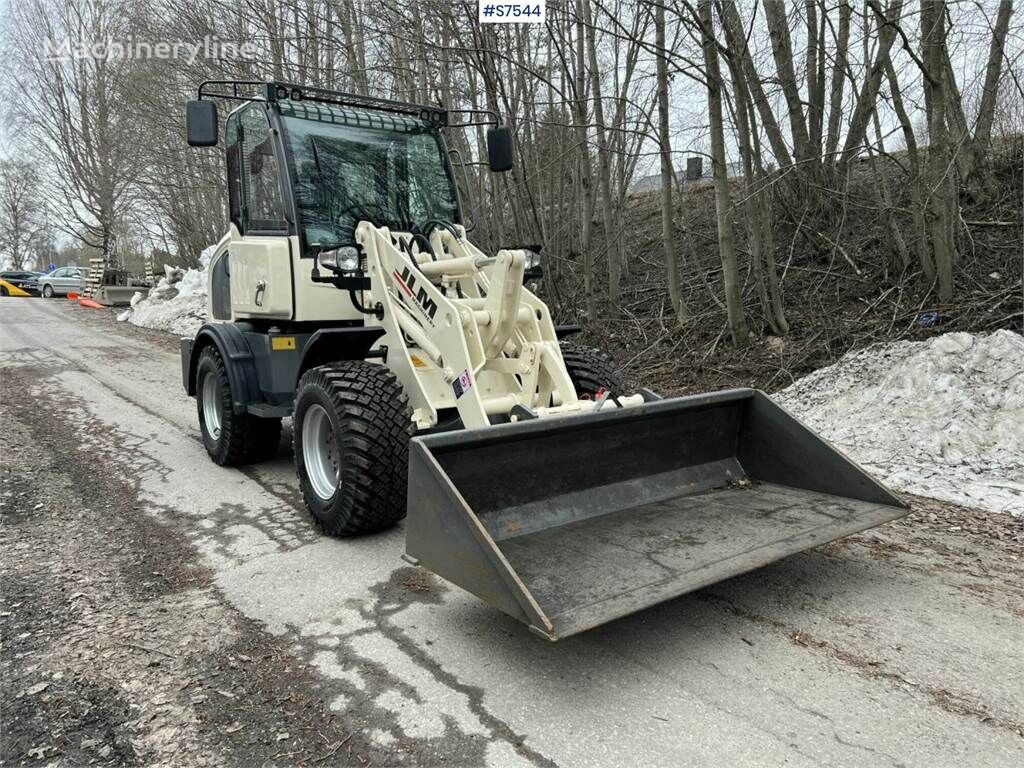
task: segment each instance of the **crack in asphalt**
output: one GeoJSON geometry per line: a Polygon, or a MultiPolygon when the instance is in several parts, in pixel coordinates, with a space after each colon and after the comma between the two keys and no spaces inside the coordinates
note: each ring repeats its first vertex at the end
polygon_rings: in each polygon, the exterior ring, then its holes
{"type": "Polygon", "coordinates": [[[882,664],[841,648],[829,641],[816,638],[809,633],[779,620],[753,613],[722,597],[701,592],[694,595],[697,599],[720,607],[741,618],[784,632],[793,644],[818,651],[851,667],[862,677],[887,681],[897,688],[923,694],[924,699],[942,710],[954,715],[973,718],[988,726],[1006,730],[1024,739],[1024,723],[1007,718],[993,716],[981,705],[974,703],[968,696],[924,683],[913,682],[899,673],[884,668],[882,664]]]}
{"type": "Polygon", "coordinates": [[[368,610],[364,605],[360,610],[364,618],[373,622],[380,632],[402,650],[415,664],[428,673],[440,684],[465,696],[471,710],[485,727],[490,731],[492,738],[506,742],[520,755],[539,768],[557,768],[557,763],[526,744],[526,737],[518,734],[504,721],[489,711],[484,703],[484,692],[482,688],[462,682],[452,673],[446,670],[411,639],[392,619],[416,599],[404,601],[388,601],[394,594],[396,585],[405,580],[422,576],[422,571],[414,567],[404,567],[394,570],[387,581],[381,582],[370,589],[378,597],[368,610]]]}
{"type": "Polygon", "coordinates": [[[836,742],[844,746],[861,750],[876,756],[885,758],[889,763],[898,768],[902,768],[906,763],[886,752],[858,742],[843,739],[838,733],[832,733],[836,742]]]}
{"type": "MultiPolygon", "coordinates": [[[[79,399],[51,379],[33,379],[31,369],[4,373],[4,409],[20,406],[5,423],[33,436],[19,441],[33,457],[29,469],[46,470],[45,484],[26,487],[33,494],[45,489],[45,498],[64,498],[53,511],[36,506],[13,527],[5,513],[2,533],[11,536],[17,551],[54,552],[45,562],[27,563],[23,555],[6,563],[32,575],[31,586],[42,585],[50,590],[38,598],[5,573],[3,596],[6,610],[0,623],[21,620],[25,631],[4,644],[4,680],[27,674],[29,681],[52,673],[46,693],[38,699],[20,694],[21,706],[3,706],[5,736],[0,763],[22,764],[41,748],[74,764],[212,764],[228,750],[240,765],[276,762],[286,747],[300,764],[322,753],[328,735],[347,748],[338,761],[366,766],[368,750],[361,736],[324,717],[323,704],[309,698],[309,668],[296,668],[294,656],[235,609],[209,583],[209,572],[196,563],[195,550],[173,529],[140,513],[138,464],[127,461],[119,431],[93,424],[88,452],[67,451],[68,437],[80,422],[79,399]],[[51,534],[38,531],[50,513],[60,527],[51,534]],[[53,415],[43,423],[33,421],[28,405],[53,415]],[[286,746],[274,735],[291,732],[286,746]],[[71,583],[80,590],[68,598],[71,583]],[[77,495],[88,488],[85,501],[77,495]]],[[[15,551],[5,539],[4,552],[15,551]]]]}

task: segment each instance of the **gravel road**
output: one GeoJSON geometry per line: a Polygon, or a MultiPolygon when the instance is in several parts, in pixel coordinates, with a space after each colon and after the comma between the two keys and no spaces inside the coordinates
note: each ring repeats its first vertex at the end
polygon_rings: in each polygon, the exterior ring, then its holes
{"type": "Polygon", "coordinates": [[[914,498],[911,517],[783,561],[553,645],[464,592],[401,562],[403,529],[354,540],[322,539],[305,517],[292,467],[289,431],[274,462],[238,471],[213,466],[200,443],[194,402],[182,392],[176,339],[115,323],[112,314],[61,301],[0,298],[0,433],[2,437],[2,764],[594,766],[644,765],[1020,766],[1024,756],[1024,521],[914,498]]]}

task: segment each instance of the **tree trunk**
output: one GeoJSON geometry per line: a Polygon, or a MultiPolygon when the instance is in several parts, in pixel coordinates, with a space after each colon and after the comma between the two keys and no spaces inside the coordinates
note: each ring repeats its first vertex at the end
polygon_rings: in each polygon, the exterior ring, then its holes
{"type": "Polygon", "coordinates": [[[667,72],[665,22],[664,7],[659,3],[655,9],[656,71],[658,98],[659,135],[661,168],[661,214],[663,255],[665,260],[669,296],[671,305],[677,321],[682,321],[687,313],[682,297],[679,265],[676,254],[673,214],[673,190],[675,183],[674,165],[671,151],[669,95],[669,84],[667,72]]]}
{"type": "Polygon", "coordinates": [[[850,22],[853,9],[847,0],[841,0],[838,9],[839,19],[833,65],[831,77],[829,114],[825,153],[829,166],[835,166],[835,156],[838,146],[842,113],[843,94],[847,70],[850,22]]]}
{"type": "Polygon", "coordinates": [[[710,0],[700,0],[698,10],[707,83],[711,145],[719,249],[723,272],[723,281],[729,329],[733,342],[738,345],[748,342],[749,334],[741,298],[731,218],[732,204],[726,165],[722,101],[722,82],[718,58],[718,47],[715,39],[710,0]]]}
{"type": "Polygon", "coordinates": [[[975,121],[972,143],[971,164],[966,170],[968,186],[974,188],[976,196],[985,197],[990,196],[994,191],[995,183],[991,173],[990,157],[992,149],[991,142],[991,132],[997,99],[999,81],[1002,70],[1006,41],[1010,18],[1013,11],[1013,1],[1003,0],[1000,4],[989,52],[978,115],[975,121]]]}
{"type": "Polygon", "coordinates": [[[724,2],[721,7],[724,26],[737,39],[744,42],[737,46],[737,54],[741,56],[743,69],[751,95],[756,107],[776,160],[780,168],[792,166],[793,159],[769,101],[764,91],[761,80],[746,42],[744,25],[733,2],[724,2]]]}
{"type": "Polygon", "coordinates": [[[580,245],[583,263],[585,300],[588,319],[592,324],[597,322],[597,309],[593,281],[592,229],[593,207],[592,172],[587,125],[588,116],[587,101],[587,88],[585,44],[584,4],[587,0],[577,0],[576,17],[576,112],[577,138],[580,154],[581,217],[582,221],[580,245]]]}
{"type": "Polygon", "coordinates": [[[591,20],[589,0],[581,0],[586,28],[589,32],[587,46],[590,71],[591,92],[594,103],[594,118],[597,140],[598,169],[602,208],[603,239],[605,244],[609,286],[608,290],[609,314],[613,317],[619,316],[621,265],[621,255],[619,247],[619,240],[614,221],[614,211],[611,190],[611,179],[610,158],[604,114],[602,89],[596,51],[596,39],[597,31],[591,20]]]}
{"type": "MultiPolygon", "coordinates": [[[[866,142],[867,130],[871,115],[875,108],[879,90],[884,72],[885,62],[889,60],[891,48],[896,36],[896,31],[902,11],[902,0],[894,0],[889,6],[884,17],[875,9],[878,43],[878,47],[874,60],[864,78],[855,106],[843,150],[838,165],[838,177],[844,177],[849,163],[857,154],[866,142]]],[[[871,6],[877,10],[877,2],[871,6]]]]}
{"type": "Polygon", "coordinates": [[[772,51],[780,86],[784,94],[787,106],[795,160],[802,165],[799,172],[806,178],[815,178],[815,170],[818,166],[817,159],[812,157],[801,97],[793,65],[794,57],[789,31],[786,11],[787,5],[783,0],[766,0],[763,5],[770,37],[772,51]]]}
{"type": "MultiPolygon", "coordinates": [[[[898,257],[900,266],[905,270],[910,263],[907,247],[899,227],[890,186],[889,174],[886,168],[879,169],[879,158],[869,145],[869,154],[882,207],[881,213],[885,222],[891,252],[898,257]]],[[[883,136],[877,110],[873,110],[872,118],[878,152],[884,161],[886,156],[883,136]]]]}
{"type": "MultiPolygon", "coordinates": [[[[750,97],[739,61],[732,51],[743,42],[736,39],[726,28],[729,54],[728,60],[735,98],[736,133],[741,153],[745,184],[743,208],[754,283],[763,314],[770,329],[775,335],[785,335],[789,330],[778,289],[773,256],[773,240],[765,213],[769,206],[768,198],[771,187],[761,165],[760,151],[757,147],[757,129],[750,97]]],[[[723,3],[717,5],[721,17],[723,3]]]]}
{"type": "Polygon", "coordinates": [[[948,113],[946,99],[949,92],[945,85],[946,70],[944,51],[946,43],[946,10],[944,0],[923,0],[921,7],[921,34],[922,60],[925,66],[924,87],[929,133],[928,166],[929,170],[929,191],[927,217],[939,287],[939,298],[948,302],[953,296],[952,268],[956,255],[955,241],[952,235],[951,211],[956,204],[955,187],[955,175],[948,144],[949,139],[946,118],[948,113]]]}
{"type": "Polygon", "coordinates": [[[824,34],[826,9],[822,6],[822,17],[820,25],[817,16],[818,4],[823,0],[806,0],[807,30],[808,40],[806,62],[806,69],[808,110],[807,115],[809,139],[809,153],[818,161],[822,153],[822,140],[825,90],[824,81],[824,65],[825,55],[824,34]]]}
{"type": "Polygon", "coordinates": [[[919,151],[911,122],[904,105],[900,88],[891,60],[886,61],[886,70],[893,106],[901,125],[907,150],[908,163],[910,170],[907,181],[919,264],[926,279],[929,283],[935,279],[935,268],[929,245],[925,217],[922,187],[923,181],[919,151]]]}

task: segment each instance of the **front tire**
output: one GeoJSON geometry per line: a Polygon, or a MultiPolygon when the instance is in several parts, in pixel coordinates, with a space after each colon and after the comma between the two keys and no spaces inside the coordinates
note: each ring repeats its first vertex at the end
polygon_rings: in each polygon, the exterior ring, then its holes
{"type": "Polygon", "coordinates": [[[296,396],[293,423],[295,464],[305,502],[318,526],[330,536],[351,536],[375,532],[392,526],[406,515],[408,448],[413,429],[408,399],[394,374],[383,366],[362,361],[347,361],[321,366],[307,371],[300,380],[296,396]]]}
{"type": "Polygon", "coordinates": [[[562,341],[560,344],[564,362],[578,396],[582,398],[594,399],[601,389],[608,389],[613,396],[625,395],[625,376],[611,355],[597,348],[580,345],[562,341]]]}
{"type": "Polygon", "coordinates": [[[47,284],[43,286],[42,294],[44,298],[53,298],[54,294],[54,290],[51,284],[47,284]]]}
{"type": "Polygon", "coordinates": [[[222,466],[236,466],[268,460],[275,455],[280,444],[281,418],[263,418],[244,413],[240,414],[234,412],[233,401],[227,370],[222,358],[216,347],[208,345],[200,354],[196,372],[196,395],[198,415],[204,444],[208,453],[215,463],[222,466]]]}

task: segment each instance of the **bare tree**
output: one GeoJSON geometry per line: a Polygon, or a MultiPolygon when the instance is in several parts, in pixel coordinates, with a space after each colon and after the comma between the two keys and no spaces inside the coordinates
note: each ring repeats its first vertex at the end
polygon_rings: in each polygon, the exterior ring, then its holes
{"type": "Polygon", "coordinates": [[[971,147],[965,162],[965,182],[979,200],[995,191],[989,160],[991,153],[991,136],[1000,79],[1002,74],[1006,43],[1010,19],[1014,9],[1013,0],[1003,0],[999,4],[996,22],[992,31],[992,37],[986,66],[981,99],[974,125],[971,147]]]}
{"type": "Polygon", "coordinates": [[[935,267],[930,248],[925,220],[925,205],[923,199],[922,165],[916,139],[910,118],[904,105],[899,82],[890,59],[886,64],[886,70],[891,100],[902,130],[907,150],[908,167],[907,178],[907,186],[910,203],[914,238],[917,244],[918,262],[924,276],[929,283],[935,279],[935,267]]]}
{"type": "Polygon", "coordinates": [[[14,82],[17,93],[16,118],[59,178],[53,189],[62,210],[57,224],[66,233],[107,254],[111,248],[113,228],[131,203],[132,185],[139,170],[140,139],[136,122],[131,117],[126,96],[133,70],[131,58],[102,55],[82,55],[59,48],[66,41],[71,45],[111,39],[130,39],[132,7],[99,0],[87,0],[68,4],[43,0],[28,0],[12,10],[12,22],[19,59],[14,82]],[[54,51],[54,55],[41,56],[39,52],[54,51]]]}
{"type": "Polygon", "coordinates": [[[824,151],[829,164],[834,161],[840,137],[840,123],[842,112],[844,87],[847,79],[849,37],[852,8],[848,0],[840,0],[838,7],[838,29],[836,33],[831,76],[828,125],[824,151]]]}
{"type": "Polygon", "coordinates": [[[946,6],[944,0],[922,0],[920,17],[921,35],[921,56],[924,66],[924,88],[929,132],[928,163],[928,191],[927,220],[941,299],[948,300],[953,296],[953,266],[956,256],[956,244],[953,234],[954,220],[952,212],[956,204],[955,183],[955,167],[950,149],[947,122],[949,90],[946,85],[947,70],[943,56],[947,38],[946,21],[946,6]]]}
{"type": "Polygon", "coordinates": [[[775,335],[785,335],[790,330],[783,306],[780,286],[774,258],[774,241],[770,211],[770,198],[772,186],[763,166],[755,113],[742,68],[742,48],[744,44],[740,31],[728,23],[722,2],[718,2],[719,15],[722,19],[727,41],[728,63],[733,84],[734,118],[744,173],[743,208],[754,283],[763,314],[770,329],[775,335]]]}
{"type": "Polygon", "coordinates": [[[842,152],[838,163],[840,176],[845,175],[845,170],[849,163],[863,148],[870,119],[876,108],[876,101],[884,73],[885,64],[896,36],[897,24],[902,12],[903,5],[902,0],[893,0],[883,15],[876,2],[871,4],[875,14],[877,29],[877,49],[873,62],[864,62],[867,70],[858,95],[842,152]]]}
{"type": "Polygon", "coordinates": [[[39,175],[38,168],[30,162],[12,159],[0,159],[0,253],[15,271],[26,267],[32,255],[32,246],[42,226],[40,214],[41,204],[38,181],[39,175]]]}
{"type": "Polygon", "coordinates": [[[664,7],[659,3],[655,9],[655,34],[658,105],[658,133],[661,176],[661,194],[660,198],[663,257],[665,261],[669,301],[677,321],[686,318],[686,307],[682,296],[679,265],[676,254],[676,237],[673,216],[673,190],[676,183],[672,153],[670,132],[669,85],[667,61],[670,49],[666,47],[666,27],[664,7]]]}
{"type": "Polygon", "coordinates": [[[722,96],[723,84],[720,72],[718,44],[714,33],[711,0],[701,0],[698,5],[698,22],[700,27],[707,85],[710,133],[718,235],[718,244],[722,266],[723,282],[730,334],[734,343],[743,344],[747,342],[749,333],[741,297],[732,223],[732,203],[727,168],[725,150],[722,96]]]}
{"type": "Polygon", "coordinates": [[[785,97],[795,159],[800,166],[800,173],[808,178],[814,178],[820,166],[820,159],[812,153],[799,85],[793,65],[794,57],[784,0],[765,0],[764,10],[771,41],[771,46],[779,83],[785,97]]]}
{"type": "Polygon", "coordinates": [[[474,240],[489,250],[513,242],[543,242],[547,268],[542,288],[555,311],[577,313],[595,324],[603,314],[631,323],[651,307],[670,306],[677,319],[723,313],[737,342],[746,338],[749,311],[772,333],[785,334],[789,325],[782,297],[783,275],[819,267],[807,262],[841,256],[856,270],[857,245],[848,243],[850,219],[873,207],[884,215],[873,238],[889,245],[898,271],[937,283],[941,297],[954,295],[958,240],[969,233],[957,207],[996,202],[993,135],[1010,83],[1019,82],[1021,45],[1011,3],[950,5],[892,0],[737,3],[676,0],[575,0],[549,4],[545,25],[478,25],[470,1],[420,3],[412,14],[401,0],[81,0],[25,0],[8,8],[3,36],[12,56],[5,94],[20,152],[36,161],[40,185],[59,231],[103,252],[115,236],[134,253],[156,249],[186,263],[223,233],[227,214],[222,150],[194,151],[184,145],[182,103],[204,79],[287,80],[400,99],[500,112],[517,137],[517,163],[511,174],[491,175],[484,165],[485,127],[448,131],[447,140],[467,164],[455,172],[465,198],[476,200],[474,240]],[[253,46],[253,56],[168,61],[38,55],[49,40],[129,37],[200,42],[208,35],[253,46]],[[714,231],[688,230],[679,212],[697,199],[676,178],[676,160],[683,151],[707,152],[709,137],[715,196],[714,231]],[[644,269],[651,262],[626,246],[646,236],[631,181],[644,172],[659,177],[657,275],[644,269]],[[704,236],[719,244],[723,285],[711,288],[705,275],[713,268],[699,243],[704,236]],[[984,33],[987,58],[957,56],[979,30],[984,33]]]}

